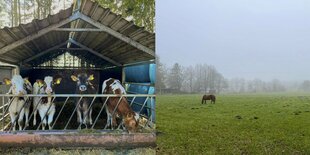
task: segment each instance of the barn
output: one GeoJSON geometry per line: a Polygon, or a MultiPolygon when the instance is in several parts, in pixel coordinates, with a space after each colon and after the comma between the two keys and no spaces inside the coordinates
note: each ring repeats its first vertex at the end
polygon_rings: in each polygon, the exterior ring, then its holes
{"type": "MultiPolygon", "coordinates": [[[[142,27],[137,26],[132,22],[125,19],[120,15],[113,13],[110,9],[101,7],[98,3],[88,0],[78,0],[69,8],[58,13],[41,20],[36,19],[29,23],[10,28],[6,27],[0,30],[0,62],[4,62],[0,65],[1,78],[10,77],[14,74],[19,74],[23,77],[28,77],[31,83],[48,75],[56,76],[62,78],[61,84],[55,88],[54,100],[57,104],[53,130],[41,131],[40,125],[27,127],[20,131],[13,132],[8,114],[9,100],[10,95],[5,94],[9,87],[0,84],[1,91],[0,98],[0,146],[14,146],[22,144],[23,146],[62,147],[66,146],[71,147],[106,147],[110,148],[121,147],[154,146],[155,142],[155,71],[155,34],[147,31],[142,27]],[[103,109],[105,103],[98,100],[103,97],[116,97],[112,95],[100,95],[102,82],[109,78],[119,79],[125,87],[127,95],[123,95],[128,101],[134,111],[140,115],[140,119],[144,120],[139,132],[130,134],[124,130],[123,131],[120,124],[116,130],[108,129],[105,123],[107,118],[103,109]],[[75,84],[69,77],[80,72],[87,72],[94,75],[97,93],[88,95],[88,97],[94,97],[91,105],[94,110],[93,115],[95,122],[91,128],[81,128],[76,122],[76,114],[73,99],[84,97],[74,92],[75,84]]],[[[36,95],[28,95],[29,98],[36,95]]]]}

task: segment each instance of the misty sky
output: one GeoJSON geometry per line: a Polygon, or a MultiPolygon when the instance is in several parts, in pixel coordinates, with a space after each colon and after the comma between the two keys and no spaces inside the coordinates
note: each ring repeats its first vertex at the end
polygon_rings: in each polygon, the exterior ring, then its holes
{"type": "Polygon", "coordinates": [[[283,80],[299,80],[310,79],[310,0],[156,0],[156,52],[160,57],[162,62],[170,66],[176,62],[186,66],[199,63],[206,63],[210,65],[214,65],[226,78],[243,77],[247,79],[259,78],[265,80],[276,78],[283,80]]]}

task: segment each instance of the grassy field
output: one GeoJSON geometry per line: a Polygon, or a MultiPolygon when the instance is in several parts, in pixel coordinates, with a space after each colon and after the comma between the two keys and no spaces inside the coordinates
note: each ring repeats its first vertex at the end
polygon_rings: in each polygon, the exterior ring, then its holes
{"type": "Polygon", "coordinates": [[[158,95],[156,111],[157,117],[157,128],[158,132],[157,141],[157,153],[160,154],[310,154],[310,94],[299,94],[271,94],[221,95],[217,96],[216,104],[210,106],[210,100],[207,105],[201,105],[201,95],[158,95]]]}

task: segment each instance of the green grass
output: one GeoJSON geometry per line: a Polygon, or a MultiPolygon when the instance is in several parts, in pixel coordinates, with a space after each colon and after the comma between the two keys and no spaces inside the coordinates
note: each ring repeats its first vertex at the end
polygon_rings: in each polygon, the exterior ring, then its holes
{"type": "Polygon", "coordinates": [[[294,94],[263,94],[253,95],[249,94],[243,95],[223,95],[217,96],[217,100],[215,105],[210,105],[210,100],[206,106],[201,104],[201,95],[158,95],[156,111],[158,136],[157,137],[157,154],[310,154],[310,94],[294,94]]]}

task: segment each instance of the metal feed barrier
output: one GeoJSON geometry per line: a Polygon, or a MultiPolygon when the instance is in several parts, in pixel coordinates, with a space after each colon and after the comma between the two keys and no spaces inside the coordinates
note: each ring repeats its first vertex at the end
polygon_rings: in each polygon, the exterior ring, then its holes
{"type": "MultiPolygon", "coordinates": [[[[89,105],[88,113],[90,108],[92,108],[93,112],[92,118],[94,119],[93,124],[84,128],[92,129],[98,131],[113,131],[112,129],[108,128],[108,124],[106,122],[106,116],[103,110],[109,98],[113,98],[115,97],[119,98],[117,105],[118,106],[122,98],[126,97],[128,102],[131,106],[135,104],[141,107],[139,111],[135,111],[139,116],[139,125],[141,129],[146,129],[155,130],[155,121],[153,115],[155,115],[155,111],[154,106],[148,106],[147,102],[148,103],[155,104],[155,95],[141,94],[112,95],[100,94],[82,94],[84,95],[76,94],[65,94],[43,95],[36,95],[31,94],[23,96],[27,98],[40,97],[40,99],[43,97],[53,97],[52,101],[55,102],[56,110],[52,124],[53,131],[71,131],[73,130],[80,131],[83,125],[84,119],[80,124],[75,120],[74,115],[76,115],[77,107],[76,100],[79,104],[83,98],[88,98],[91,102],[89,105]],[[139,98],[145,101],[141,103],[135,102],[139,98]]],[[[12,103],[14,97],[21,97],[16,95],[6,94],[0,94],[1,103],[0,106],[0,133],[11,133],[13,128],[9,114],[9,108],[12,103]]],[[[34,110],[32,109],[37,109],[38,104],[34,104],[37,106],[31,108],[29,115],[29,126],[25,128],[25,121],[24,121],[23,129],[29,133],[30,131],[34,132],[41,131],[42,123],[41,118],[37,117],[38,122],[36,126],[33,126],[32,121],[34,114],[34,110]]],[[[119,121],[117,129],[122,129],[122,120],[119,121]]],[[[16,127],[16,132],[24,132],[17,129],[16,127]]],[[[18,117],[15,118],[14,122],[17,122],[18,117]]],[[[116,107],[112,114],[113,115],[116,111],[116,107]]],[[[18,114],[18,116],[20,115],[21,109],[18,114]]],[[[26,103],[22,106],[25,107],[26,103]]],[[[46,118],[47,114],[43,117],[46,118]]],[[[49,130],[44,131],[48,132],[49,130]]]]}

